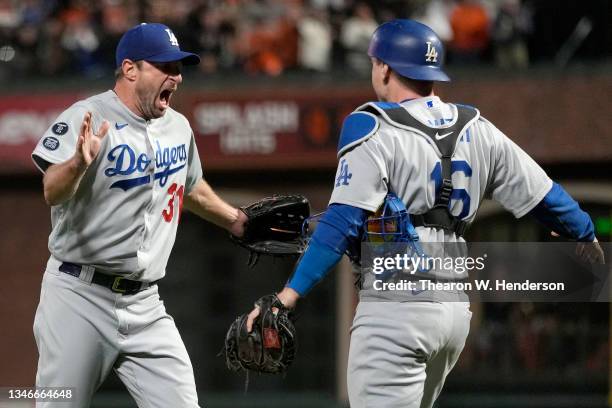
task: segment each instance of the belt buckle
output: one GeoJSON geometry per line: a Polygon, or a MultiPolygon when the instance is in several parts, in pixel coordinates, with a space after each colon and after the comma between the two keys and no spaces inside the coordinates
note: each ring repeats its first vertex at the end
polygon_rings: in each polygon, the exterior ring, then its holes
{"type": "Polygon", "coordinates": [[[119,288],[120,282],[125,279],[121,276],[116,276],[114,279],[111,289],[113,292],[120,293],[124,294],[128,290],[119,288]]]}

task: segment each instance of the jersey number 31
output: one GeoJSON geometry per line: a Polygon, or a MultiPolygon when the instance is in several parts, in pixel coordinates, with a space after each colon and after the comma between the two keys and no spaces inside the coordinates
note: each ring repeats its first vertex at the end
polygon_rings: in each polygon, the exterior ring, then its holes
{"type": "Polygon", "coordinates": [[[171,222],[174,217],[175,213],[175,202],[178,197],[178,204],[179,222],[180,220],[180,214],[182,210],[183,202],[184,191],[184,187],[182,184],[180,187],[176,184],[178,183],[174,183],[168,188],[167,192],[171,197],[168,202],[167,207],[162,212],[163,219],[167,222],[171,222]]]}

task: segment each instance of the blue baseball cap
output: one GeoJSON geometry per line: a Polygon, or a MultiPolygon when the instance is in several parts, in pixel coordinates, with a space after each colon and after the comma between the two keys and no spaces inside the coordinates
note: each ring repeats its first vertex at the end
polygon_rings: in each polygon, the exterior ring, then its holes
{"type": "Polygon", "coordinates": [[[143,23],[130,29],[123,35],[118,44],[116,50],[116,67],[120,67],[124,59],[129,59],[133,61],[144,60],[150,62],[157,62],[162,63],[167,62],[180,61],[185,65],[196,65],[201,61],[198,55],[180,50],[177,38],[167,25],[156,23],[143,23]]]}

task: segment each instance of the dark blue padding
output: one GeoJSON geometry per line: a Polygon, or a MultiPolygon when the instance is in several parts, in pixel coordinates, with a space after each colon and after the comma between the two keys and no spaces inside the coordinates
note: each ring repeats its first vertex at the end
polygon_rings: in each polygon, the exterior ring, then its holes
{"type": "Polygon", "coordinates": [[[363,225],[368,215],[367,211],[353,206],[341,204],[331,204],[321,218],[305,252],[301,258],[286,286],[292,288],[302,296],[306,295],[320,280],[324,278],[335,265],[339,262],[349,245],[357,245],[361,239],[363,225]]]}
{"type": "Polygon", "coordinates": [[[338,145],[338,154],[368,138],[378,129],[378,121],[376,117],[371,114],[363,112],[352,112],[344,121],[340,135],[338,145]]]}
{"type": "Polygon", "coordinates": [[[587,242],[591,242],[595,239],[594,226],[591,219],[587,213],[581,210],[577,202],[557,183],[553,183],[552,188],[540,202],[530,212],[537,220],[548,228],[562,236],[579,241],[587,242]]]}

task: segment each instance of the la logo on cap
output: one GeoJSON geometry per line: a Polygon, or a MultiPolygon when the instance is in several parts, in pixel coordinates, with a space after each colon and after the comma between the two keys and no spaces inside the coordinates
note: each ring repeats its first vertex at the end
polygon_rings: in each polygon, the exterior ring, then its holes
{"type": "Polygon", "coordinates": [[[179,45],[178,41],[176,37],[172,31],[168,28],[164,30],[166,31],[167,35],[168,34],[171,45],[176,46],[178,47],[179,45]]]}
{"type": "Polygon", "coordinates": [[[181,61],[183,65],[195,65],[199,63],[200,59],[198,55],[193,53],[182,51],[179,46],[179,41],[171,29],[165,25],[160,23],[143,23],[128,30],[121,38],[117,46],[115,59],[117,67],[120,67],[125,59],[136,61],[144,60],[153,63],[164,63],[177,61],[181,61]]]}
{"type": "Polygon", "coordinates": [[[426,59],[426,62],[437,62],[438,53],[437,52],[435,46],[433,46],[431,42],[428,41],[426,42],[427,46],[427,51],[425,55],[426,59]]]}

